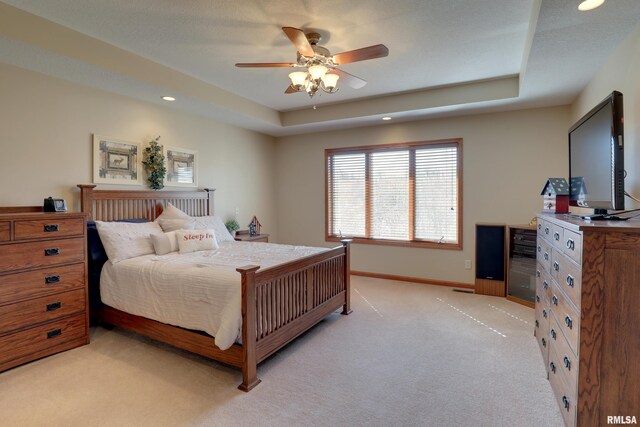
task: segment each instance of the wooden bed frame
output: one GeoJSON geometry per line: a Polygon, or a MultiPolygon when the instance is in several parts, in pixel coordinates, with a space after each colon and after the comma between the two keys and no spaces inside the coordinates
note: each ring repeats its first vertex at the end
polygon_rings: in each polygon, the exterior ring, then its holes
{"type": "MultiPolygon", "coordinates": [[[[198,331],[192,331],[134,315],[106,306],[91,312],[92,319],[136,332],[151,338],[212,359],[242,369],[242,382],[238,388],[246,393],[261,382],[257,377],[257,365],[268,357],[327,316],[341,307],[344,315],[350,314],[350,240],[342,240],[342,245],[324,252],[265,269],[252,265],[236,269],[241,274],[242,298],[242,345],[236,344],[224,351],[215,346],[213,337],[198,331]]],[[[213,215],[213,190],[179,191],[94,190],[95,185],[77,185],[81,190],[81,209],[93,220],[110,221],[137,218],[156,219],[168,201],[191,216],[213,215]]]]}

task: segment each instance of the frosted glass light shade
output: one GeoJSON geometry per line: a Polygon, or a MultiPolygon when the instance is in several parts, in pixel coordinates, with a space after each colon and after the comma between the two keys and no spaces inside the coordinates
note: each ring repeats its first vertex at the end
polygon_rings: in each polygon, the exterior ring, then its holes
{"type": "Polygon", "coordinates": [[[290,77],[293,86],[302,86],[306,83],[307,73],[298,71],[299,72],[293,72],[289,74],[289,79],[290,77]]]}
{"type": "Polygon", "coordinates": [[[308,69],[310,76],[311,74],[312,79],[316,80],[321,78],[327,73],[328,69],[328,68],[322,65],[314,65],[308,68],[308,69]]]}
{"type": "Polygon", "coordinates": [[[338,74],[328,73],[322,77],[322,80],[325,88],[329,90],[331,90],[335,88],[337,84],[337,82],[340,76],[338,74]]]}
{"type": "Polygon", "coordinates": [[[596,8],[600,6],[604,3],[605,0],[584,0],[579,4],[578,9],[581,11],[588,11],[596,8]]]}

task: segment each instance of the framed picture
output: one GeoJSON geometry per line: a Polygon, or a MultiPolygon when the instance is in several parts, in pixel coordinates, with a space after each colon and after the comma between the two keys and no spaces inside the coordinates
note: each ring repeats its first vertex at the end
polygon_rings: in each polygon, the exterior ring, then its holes
{"type": "Polygon", "coordinates": [[[165,180],[165,186],[197,187],[197,151],[179,148],[169,147],[165,146],[165,156],[167,164],[167,172],[165,180]]]}
{"type": "Polygon", "coordinates": [[[111,184],[142,185],[141,160],[141,144],[137,142],[131,142],[94,134],[93,137],[93,183],[111,184]]]}

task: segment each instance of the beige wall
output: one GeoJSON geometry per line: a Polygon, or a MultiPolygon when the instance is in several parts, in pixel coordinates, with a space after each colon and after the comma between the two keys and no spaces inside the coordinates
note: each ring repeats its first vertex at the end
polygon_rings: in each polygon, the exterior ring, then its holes
{"type": "MultiPolygon", "coordinates": [[[[571,123],[575,122],[614,90],[622,91],[624,98],[625,168],[628,174],[625,180],[625,190],[637,197],[640,198],[640,139],[640,24],[635,30],[612,54],[607,62],[579,95],[571,107],[571,123]]],[[[629,209],[640,206],[626,197],[625,202],[625,208],[629,209]]]]}
{"type": "MultiPolygon", "coordinates": [[[[216,212],[226,219],[234,214],[235,207],[239,208],[241,225],[248,224],[253,214],[258,216],[266,232],[276,233],[275,183],[272,165],[275,161],[275,141],[272,137],[121,96],[81,86],[0,63],[0,160],[0,206],[27,205],[41,205],[44,197],[50,196],[65,198],[73,210],[79,209],[79,197],[75,184],[92,182],[92,134],[96,133],[126,140],[145,142],[161,134],[161,142],[173,146],[197,150],[199,154],[198,186],[216,188],[216,212]]],[[[112,186],[121,189],[141,189],[133,186],[112,186]]]]}
{"type": "Polygon", "coordinates": [[[474,283],[473,270],[464,270],[464,260],[474,260],[475,224],[481,222],[516,224],[527,223],[541,209],[542,203],[539,193],[546,178],[550,176],[567,176],[567,131],[569,120],[569,107],[548,108],[413,122],[279,138],[277,142],[277,193],[280,242],[330,246],[324,239],[324,178],[324,152],[326,148],[463,137],[463,229],[464,249],[459,251],[366,245],[354,245],[352,263],[353,270],[468,283],[474,283]]]}

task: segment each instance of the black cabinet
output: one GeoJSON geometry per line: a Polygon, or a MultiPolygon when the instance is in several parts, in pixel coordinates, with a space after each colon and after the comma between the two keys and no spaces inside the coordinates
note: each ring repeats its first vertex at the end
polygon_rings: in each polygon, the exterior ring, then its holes
{"type": "Polygon", "coordinates": [[[507,298],[533,307],[535,297],[536,277],[535,279],[536,263],[536,243],[537,233],[535,228],[528,226],[509,226],[508,253],[507,298]]]}

